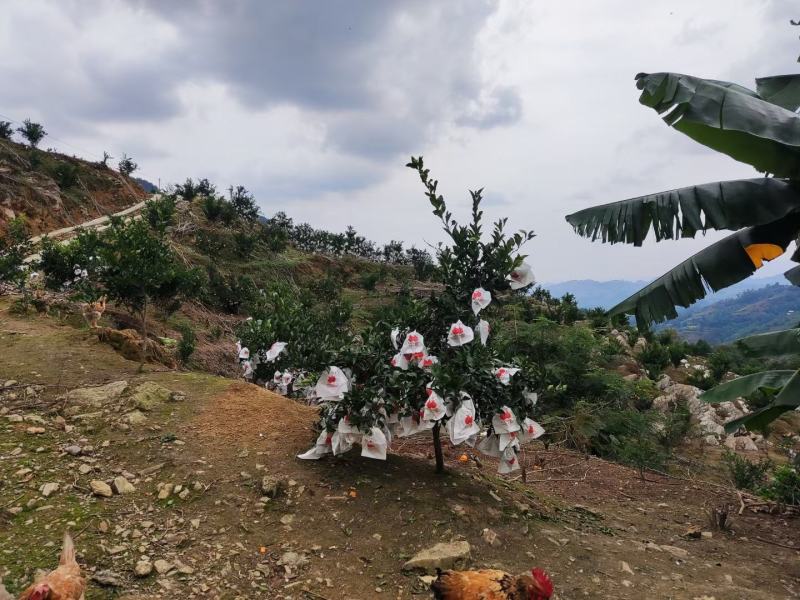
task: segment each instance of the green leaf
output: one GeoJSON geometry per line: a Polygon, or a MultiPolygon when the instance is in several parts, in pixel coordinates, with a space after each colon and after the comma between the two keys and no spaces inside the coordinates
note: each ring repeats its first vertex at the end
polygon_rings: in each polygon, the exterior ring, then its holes
{"type": "Polygon", "coordinates": [[[719,385],[703,393],[700,397],[703,401],[714,404],[727,401],[733,401],[740,397],[744,397],[761,388],[779,389],[783,387],[796,372],[792,370],[774,370],[772,371],[765,371],[741,377],[719,385]]]}
{"type": "Polygon", "coordinates": [[[773,421],[789,410],[789,408],[777,406],[771,404],[730,422],[725,424],[725,429],[727,433],[733,433],[743,426],[751,430],[763,430],[773,421]]]}
{"type": "Polygon", "coordinates": [[[687,307],[707,295],[707,288],[717,291],[745,279],[756,271],[756,266],[746,250],[750,245],[767,244],[778,246],[784,250],[795,237],[800,226],[800,215],[793,213],[776,222],[740,230],[702,250],[611,309],[608,316],[624,313],[636,315],[637,323],[641,326],[677,317],[676,306],[687,307]]]}
{"type": "Polygon", "coordinates": [[[750,429],[755,429],[764,430],[766,426],[785,412],[795,409],[800,406],[800,371],[795,371],[781,391],[770,404],[756,411],[729,423],[725,425],[726,431],[731,432],[736,431],[740,426],[744,426],[750,429]]]}
{"type": "Polygon", "coordinates": [[[666,191],[588,208],[567,216],[566,220],[573,226],[579,235],[612,243],[623,242],[640,246],[652,227],[657,241],[682,237],[694,237],[697,231],[729,229],[737,230],[743,227],[769,223],[781,218],[800,207],[800,190],[788,181],[774,178],[753,179],[716,182],[666,191]]]}
{"type": "Polygon", "coordinates": [[[637,87],[642,90],[640,102],[655,109],[668,124],[702,144],[751,165],[761,172],[792,178],[800,174],[800,117],[789,110],[760,98],[752,91],[734,84],[673,73],[657,73],[637,75],[637,87]]]}
{"type": "Polygon", "coordinates": [[[797,266],[784,273],[785,278],[794,286],[800,286],[800,266],[797,266]]]}
{"type": "Polygon", "coordinates": [[[793,112],[800,108],[800,75],[795,74],[758,78],[756,80],[757,92],[764,100],[782,107],[793,112]]]}
{"type": "Polygon", "coordinates": [[[789,329],[780,331],[761,334],[751,336],[737,340],[736,345],[748,351],[753,355],[758,356],[770,356],[775,357],[793,354],[800,353],[800,329],[789,329]]]}

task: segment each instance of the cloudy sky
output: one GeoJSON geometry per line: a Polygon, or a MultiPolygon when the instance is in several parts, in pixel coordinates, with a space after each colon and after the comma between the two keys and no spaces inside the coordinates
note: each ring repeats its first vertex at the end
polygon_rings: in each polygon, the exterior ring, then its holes
{"type": "Polygon", "coordinates": [[[6,0],[0,24],[0,115],[19,121],[28,116],[43,123],[50,134],[43,145],[96,160],[106,149],[118,158],[125,151],[140,163],[141,176],[162,184],[206,176],[221,187],[240,183],[254,192],[265,215],[281,210],[315,226],[341,231],[349,224],[378,242],[400,239],[420,246],[443,239],[413,172],[403,167],[409,156],[422,154],[456,215],[467,218],[468,188],[485,187],[487,216],[508,216],[511,226],[537,231],[527,250],[539,280],[652,278],[718,236],[634,248],[593,244],[574,235],[563,215],[587,206],[696,183],[755,175],[751,168],[713,153],[665,126],[653,111],[639,105],[633,78],[637,72],[676,71],[752,85],[754,76],[798,72],[799,31],[788,24],[800,15],[784,0],[674,0],[662,3],[627,0],[376,1],[372,0],[84,1],[6,0]]]}

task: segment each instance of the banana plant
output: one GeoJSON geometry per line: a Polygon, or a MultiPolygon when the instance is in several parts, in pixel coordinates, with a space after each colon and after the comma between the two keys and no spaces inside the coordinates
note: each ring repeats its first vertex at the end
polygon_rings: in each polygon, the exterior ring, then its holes
{"type": "MultiPolygon", "coordinates": [[[[764,429],[767,425],[786,411],[797,409],[800,405],[800,371],[788,370],[768,370],[749,375],[721,384],[702,394],[701,399],[712,404],[734,400],[760,390],[769,392],[773,399],[769,404],[736,420],[727,423],[725,427],[728,432],[732,432],[743,426],[753,429],[764,429]]],[[[736,341],[736,345],[754,357],[783,357],[800,354],[800,328],[749,336],[736,341]]]]}
{"type": "MultiPolygon", "coordinates": [[[[639,327],[677,317],[676,307],[687,307],[706,296],[709,290],[717,291],[749,277],[766,262],[781,256],[800,234],[800,115],[800,75],[786,75],[757,79],[755,91],[733,83],[673,73],[639,74],[636,78],[641,103],[656,110],[670,126],[702,144],[754,167],[762,176],[757,178],[700,184],[587,208],[565,217],[579,235],[604,242],[641,245],[652,229],[656,241],[690,237],[708,230],[727,230],[733,233],[692,256],[610,310],[609,315],[634,314],[639,327]]],[[[784,412],[800,405],[800,373],[773,374],[733,382],[707,392],[708,401],[721,401],[735,392],[775,386],[781,389],[771,404],[729,425],[762,427],[784,412]]],[[[753,341],[780,350],[792,332],[783,336],[753,341]]],[[[800,266],[785,273],[789,282],[800,286],[800,266]]],[[[800,248],[791,257],[800,263],[800,248]]]]}

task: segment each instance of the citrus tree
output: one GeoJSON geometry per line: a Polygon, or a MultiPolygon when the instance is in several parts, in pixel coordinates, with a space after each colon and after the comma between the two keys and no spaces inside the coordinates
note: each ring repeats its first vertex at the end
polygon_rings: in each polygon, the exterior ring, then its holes
{"type": "Polygon", "coordinates": [[[7,282],[22,290],[30,272],[25,264],[24,259],[31,251],[31,245],[27,227],[23,218],[17,217],[9,222],[7,233],[0,237],[0,282],[7,282]]]}
{"type": "Polygon", "coordinates": [[[431,205],[451,242],[437,249],[440,290],[426,298],[408,300],[403,309],[370,326],[339,357],[338,363],[323,371],[314,389],[321,404],[321,432],[314,446],[299,458],[316,459],[329,453],[340,454],[360,442],[362,456],[384,460],[393,438],[431,431],[438,473],[445,469],[440,434],[445,429],[452,444],[478,445],[480,451],[500,459],[500,472],[518,470],[517,452],[521,443],[543,434],[543,429],[532,419],[536,398],[530,388],[533,380],[493,347],[490,320],[503,296],[534,284],[532,273],[519,249],[535,235],[528,231],[506,232],[506,218],[496,221],[489,232],[483,231],[482,190],[472,191],[472,219],[464,226],[454,219],[421,157],[406,165],[418,172],[431,205]]]}
{"type": "Polygon", "coordinates": [[[31,148],[36,148],[41,141],[47,134],[43,126],[39,123],[33,122],[29,119],[25,119],[21,127],[17,128],[17,132],[21,134],[28,142],[31,148]]]}
{"type": "Polygon", "coordinates": [[[100,266],[97,270],[97,277],[104,290],[110,298],[127,307],[130,312],[141,317],[143,343],[141,360],[145,359],[147,339],[148,310],[155,304],[170,311],[177,309],[183,299],[196,295],[201,283],[199,271],[195,268],[187,268],[175,254],[164,235],[154,230],[146,220],[125,221],[119,217],[112,217],[110,227],[101,234],[101,243],[98,252],[100,266]]]}
{"type": "Polygon", "coordinates": [[[94,301],[102,294],[126,307],[131,314],[139,317],[145,342],[142,347],[142,362],[146,357],[148,313],[155,305],[169,312],[177,310],[183,300],[197,296],[203,283],[199,269],[186,266],[170,245],[167,228],[174,218],[174,201],[170,198],[149,201],[145,208],[143,219],[126,221],[121,217],[111,217],[109,227],[101,232],[81,230],[74,239],[63,245],[45,239],[40,263],[47,285],[52,288],[69,289],[75,298],[84,301],[94,301]]]}
{"type": "MultiPolygon", "coordinates": [[[[677,316],[676,306],[686,307],[706,296],[708,289],[716,291],[745,279],[767,262],[783,254],[800,232],[800,117],[796,112],[800,105],[800,75],[786,75],[757,79],[755,91],[733,83],[673,73],[637,74],[637,86],[641,91],[640,103],[655,109],[670,126],[706,146],[752,166],[763,176],[752,179],[714,182],[661,192],[585,209],[565,217],[580,235],[605,242],[641,245],[651,229],[656,240],[694,237],[698,231],[727,230],[735,232],[697,253],[611,309],[609,315],[634,314],[640,328],[677,316]]],[[[793,373],[773,403],[731,425],[763,426],[787,410],[800,406],[800,373],[793,373]]],[[[787,271],[786,276],[794,285],[800,284],[800,266],[787,271]]],[[[791,259],[800,263],[800,250],[796,250],[791,259]]],[[[723,396],[710,394],[708,400],[723,396]]]]}
{"type": "Polygon", "coordinates": [[[239,342],[237,352],[245,376],[256,381],[272,382],[285,392],[291,391],[294,380],[308,372],[318,372],[337,360],[342,350],[350,344],[352,337],[346,328],[353,308],[341,296],[341,290],[335,285],[326,285],[319,292],[320,300],[308,291],[287,283],[275,282],[259,292],[249,311],[252,316],[237,327],[239,342]]]}

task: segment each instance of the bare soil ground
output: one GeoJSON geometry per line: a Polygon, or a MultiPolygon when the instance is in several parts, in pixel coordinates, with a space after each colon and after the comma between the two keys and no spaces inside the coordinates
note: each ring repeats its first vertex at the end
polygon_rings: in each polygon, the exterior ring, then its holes
{"type": "Polygon", "coordinates": [[[17,380],[12,398],[7,389],[0,406],[0,571],[7,588],[18,592],[37,571],[55,566],[63,529],[72,529],[86,574],[93,576],[87,598],[137,597],[351,599],[431,597],[416,573],[402,573],[402,564],[417,551],[442,540],[465,539],[472,545],[471,567],[493,566],[517,573],[538,565],[551,573],[560,600],[582,598],[767,599],[800,597],[800,553],[788,547],[800,546],[800,521],[780,516],[739,511],[738,497],[717,478],[713,455],[687,449],[685,461],[693,470],[666,477],[649,474],[644,482],[634,470],[569,451],[534,444],[527,449],[528,478],[496,476],[492,464],[457,460],[464,450],[447,448],[447,474],[435,476],[428,439],[400,440],[385,463],[361,458],[356,449],[346,456],[307,463],[294,457],[312,443],[315,410],[248,384],[198,373],[169,371],[124,360],[88,332],[45,317],[15,317],[0,300],[0,380],[17,380]],[[122,415],[130,411],[128,393],[95,409],[96,417],[79,416],[62,396],[68,389],[125,380],[129,390],[148,380],[185,395],[185,399],[154,406],[141,424],[127,425],[122,415]],[[89,481],[108,480],[127,474],[136,491],[107,498],[91,496],[89,481]],[[708,510],[726,504],[732,505],[732,526],[727,532],[710,529],[708,510]],[[151,563],[163,559],[171,569],[137,578],[133,569],[144,558],[151,563]],[[262,499],[261,482],[265,475],[284,482],[276,499],[262,499]],[[189,491],[157,499],[162,484],[179,485],[189,491]],[[684,535],[694,527],[713,535],[692,539],[684,535]],[[41,485],[58,482],[58,490],[44,498],[41,485]],[[487,542],[486,527],[498,535],[494,545],[487,542]],[[67,446],[81,446],[80,456],[64,452],[67,446]],[[28,433],[32,426],[43,427],[43,433],[28,433]],[[44,386],[27,393],[28,384],[44,386]]]}

